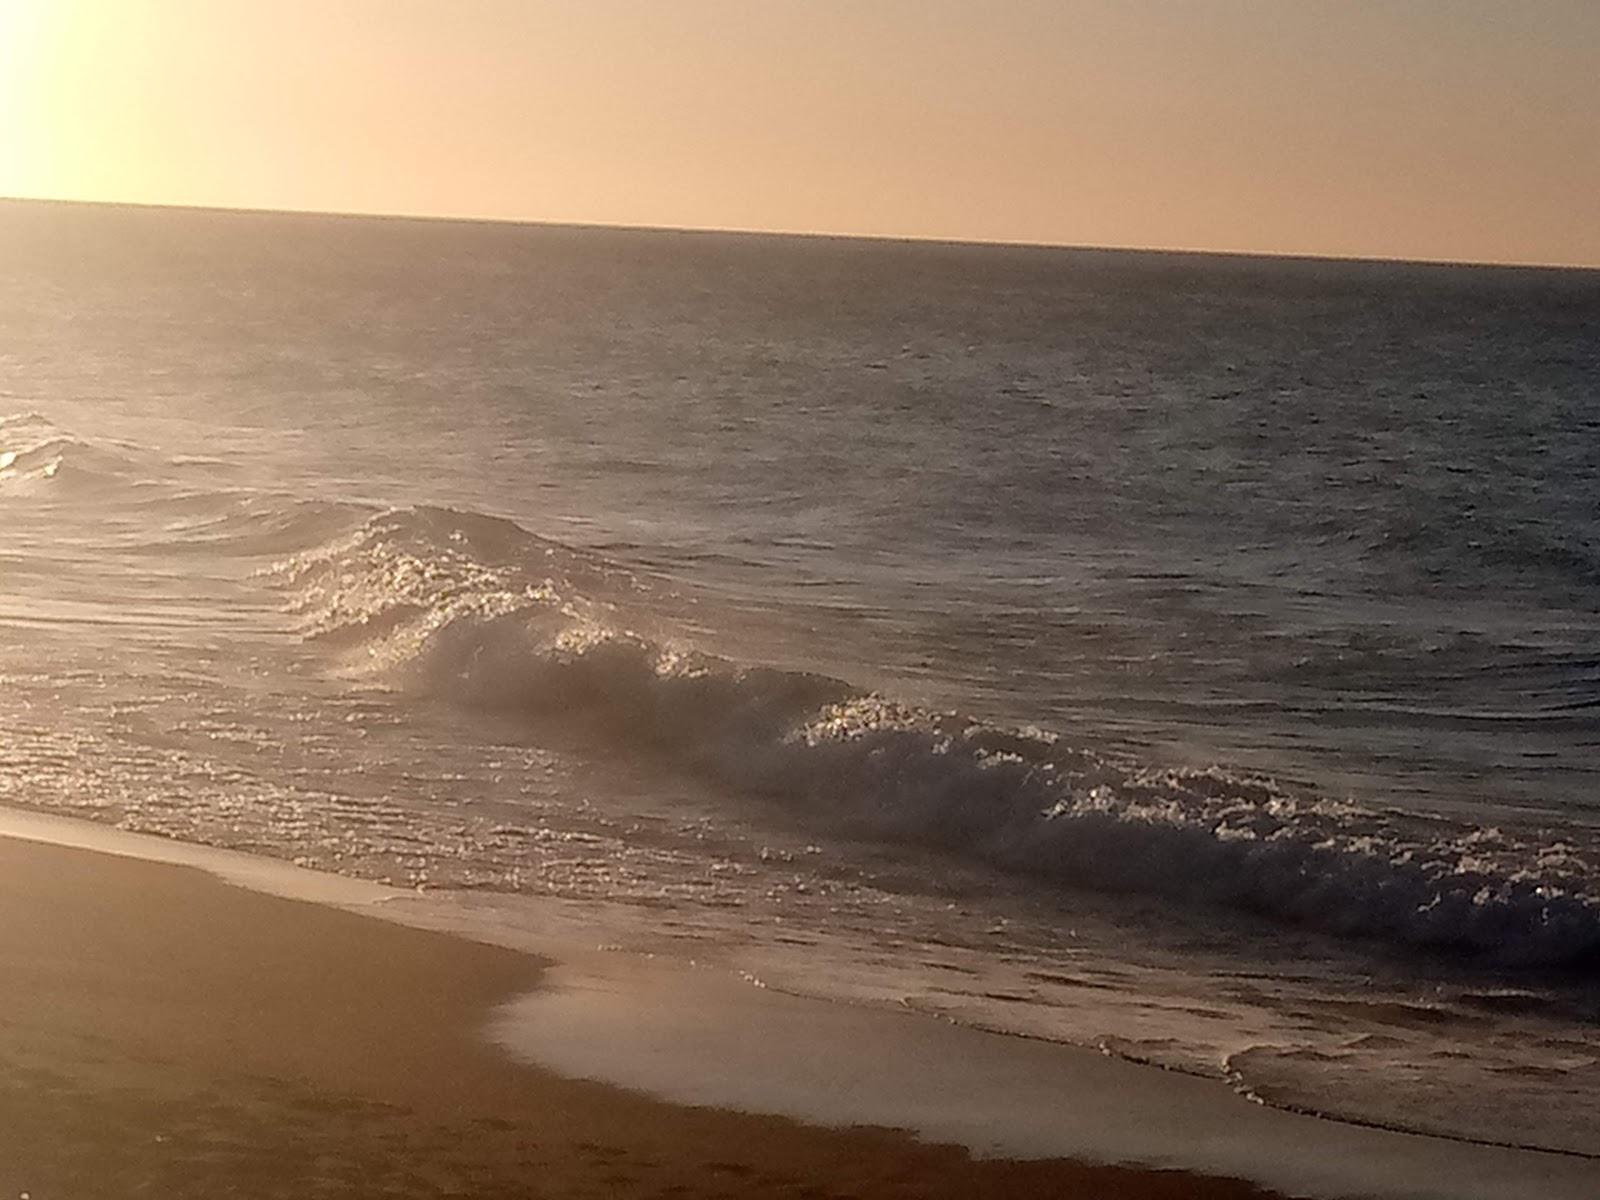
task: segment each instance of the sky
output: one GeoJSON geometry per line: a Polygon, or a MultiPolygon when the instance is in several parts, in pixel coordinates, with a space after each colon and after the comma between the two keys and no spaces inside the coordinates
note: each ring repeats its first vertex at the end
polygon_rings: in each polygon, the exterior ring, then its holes
{"type": "Polygon", "coordinates": [[[0,196],[1099,245],[1600,266],[1600,0],[0,0],[0,196]]]}

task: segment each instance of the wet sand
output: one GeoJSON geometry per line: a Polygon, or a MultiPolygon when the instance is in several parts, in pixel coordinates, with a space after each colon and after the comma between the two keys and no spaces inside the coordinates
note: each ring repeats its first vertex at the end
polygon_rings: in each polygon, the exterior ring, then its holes
{"type": "Polygon", "coordinates": [[[787,1120],[673,1105],[512,1063],[481,1032],[496,1006],[539,985],[542,963],[526,955],[319,905],[246,891],[198,870],[0,837],[0,1196],[61,1197],[586,1197],[591,1196],[1004,1197],[1246,1198],[1268,1194],[1241,1183],[1059,1161],[995,1162],[884,1130],[819,1130],[787,1120]]]}

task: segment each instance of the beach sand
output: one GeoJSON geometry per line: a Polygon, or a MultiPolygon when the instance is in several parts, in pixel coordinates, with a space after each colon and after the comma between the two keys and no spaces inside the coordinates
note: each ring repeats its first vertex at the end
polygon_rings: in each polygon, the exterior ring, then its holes
{"type": "Polygon", "coordinates": [[[539,984],[541,963],[517,952],[229,885],[200,870],[0,837],[0,1197],[380,1197],[645,1196],[1238,1198],[1267,1195],[1243,1183],[1056,1161],[994,1162],[883,1130],[821,1130],[780,1119],[672,1105],[510,1062],[480,1033],[495,1006],[539,984]]]}

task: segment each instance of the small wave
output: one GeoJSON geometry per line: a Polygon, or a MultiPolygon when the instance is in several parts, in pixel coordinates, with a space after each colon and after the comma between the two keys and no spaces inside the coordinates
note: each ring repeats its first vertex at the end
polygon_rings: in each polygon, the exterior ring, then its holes
{"type": "Polygon", "coordinates": [[[21,430],[36,429],[54,430],[54,426],[42,413],[31,410],[22,412],[6,414],[0,414],[0,436],[9,437],[21,430]]]}
{"type": "Polygon", "coordinates": [[[1229,907],[1300,927],[1461,954],[1506,968],[1591,967],[1600,960],[1600,858],[1595,847],[1292,794],[1272,781],[1213,770],[1158,769],[1099,756],[1047,733],[1008,730],[963,716],[901,705],[828,677],[731,663],[636,630],[637,585],[625,571],[492,518],[435,509],[382,513],[351,535],[280,564],[276,575],[294,595],[308,635],[421,693],[543,721],[579,723],[624,753],[647,753],[844,833],[921,844],[1064,886],[1229,907]]]}
{"type": "Polygon", "coordinates": [[[173,555],[204,555],[220,551],[247,557],[279,556],[305,547],[351,527],[374,510],[357,504],[313,500],[238,487],[226,462],[197,456],[167,456],[133,443],[99,443],[72,435],[36,412],[0,416],[0,492],[42,501],[116,505],[119,512],[138,511],[149,519],[134,546],[173,555]]]}
{"type": "Polygon", "coordinates": [[[141,484],[167,464],[160,456],[133,446],[101,444],[77,437],[35,412],[0,417],[0,488],[11,491],[77,494],[141,484]]]}
{"type": "Polygon", "coordinates": [[[1235,1091],[1278,1108],[1374,1127],[1486,1145],[1535,1150],[1596,1159],[1596,1079],[1592,1053],[1560,1054],[1521,1042],[1476,1041],[1469,1056],[1443,1041],[1408,1041],[1370,1036],[1321,1045],[1258,1045],[1230,1054],[1224,1067],[1235,1091]],[[1462,1095],[1494,1096],[1495,1103],[1462,1104],[1462,1095]]]}
{"type": "Polygon", "coordinates": [[[143,542],[143,547],[170,555],[201,556],[222,552],[246,558],[274,558],[345,530],[371,511],[351,504],[292,499],[272,494],[201,491],[163,499],[163,520],[159,533],[143,542]]]}
{"type": "Polygon", "coordinates": [[[31,486],[53,483],[58,487],[91,487],[111,482],[123,473],[126,463],[113,454],[90,444],[62,435],[56,435],[29,442],[14,443],[0,450],[0,484],[31,486]]]}

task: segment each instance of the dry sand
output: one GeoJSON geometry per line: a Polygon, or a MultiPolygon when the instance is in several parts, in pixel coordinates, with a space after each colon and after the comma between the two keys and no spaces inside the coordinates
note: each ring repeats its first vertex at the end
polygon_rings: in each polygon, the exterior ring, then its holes
{"type": "Polygon", "coordinates": [[[1179,1174],[1045,1162],[976,1161],[958,1149],[924,1145],[890,1132],[821,1130],[774,1118],[673,1106],[600,1085],[573,1081],[509,1062],[479,1034],[493,1006],[538,984],[540,963],[523,955],[313,904],[247,892],[197,870],[0,837],[0,1200],[108,1197],[618,1197],[647,1196],[1244,1198],[1266,1195],[1246,1185],[1179,1174]]]}

